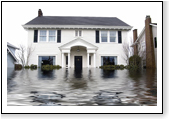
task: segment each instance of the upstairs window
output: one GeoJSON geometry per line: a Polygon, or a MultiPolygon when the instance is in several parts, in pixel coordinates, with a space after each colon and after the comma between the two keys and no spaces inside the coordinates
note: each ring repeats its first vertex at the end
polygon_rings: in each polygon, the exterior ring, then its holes
{"type": "Polygon", "coordinates": [[[101,42],[117,42],[117,31],[101,31],[101,42]]]}
{"type": "Polygon", "coordinates": [[[116,42],[116,32],[114,31],[110,31],[110,42],[116,42]]]}
{"type": "Polygon", "coordinates": [[[51,41],[55,41],[56,35],[56,31],[54,30],[49,30],[49,43],[51,41]]]}
{"type": "Polygon", "coordinates": [[[101,42],[107,42],[107,31],[101,31],[101,42]]]}
{"type": "Polygon", "coordinates": [[[82,35],[82,31],[80,30],[76,30],[75,33],[76,38],[77,37],[81,37],[82,35]]]}
{"type": "Polygon", "coordinates": [[[42,41],[46,41],[47,31],[45,30],[40,30],[40,39],[38,40],[42,41]]]}

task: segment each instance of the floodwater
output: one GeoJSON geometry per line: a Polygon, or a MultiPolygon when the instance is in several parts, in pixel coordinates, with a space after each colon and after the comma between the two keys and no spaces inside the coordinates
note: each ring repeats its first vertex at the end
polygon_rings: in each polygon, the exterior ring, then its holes
{"type": "Polygon", "coordinates": [[[118,70],[104,70],[97,68],[90,68],[92,69],[84,68],[81,70],[76,70],[72,68],[68,69],[62,69],[44,72],[39,69],[35,70],[26,69],[22,70],[18,70],[8,69],[7,78],[7,105],[10,106],[104,106],[109,106],[107,105],[116,106],[157,106],[157,74],[156,70],[149,70],[144,69],[140,71],[118,70]]]}

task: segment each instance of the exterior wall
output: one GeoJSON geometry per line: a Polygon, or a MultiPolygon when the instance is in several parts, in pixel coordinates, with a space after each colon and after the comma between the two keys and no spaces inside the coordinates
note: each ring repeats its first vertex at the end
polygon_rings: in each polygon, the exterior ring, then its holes
{"type": "MultiPolygon", "coordinates": [[[[76,39],[78,37],[75,37],[75,30],[73,29],[61,29],[61,43],[57,43],[57,39],[56,42],[41,42],[35,43],[33,42],[34,36],[34,32],[33,28],[31,31],[29,28],[28,33],[28,45],[32,45],[35,49],[30,58],[29,65],[34,64],[38,65],[38,56],[56,56],[56,65],[62,65],[62,57],[61,52],[58,47],[59,47],[71,41],[76,39]]],[[[122,57],[123,55],[123,51],[122,44],[128,39],[127,36],[128,31],[122,31],[122,43],[96,43],[95,34],[95,30],[82,30],[82,37],[79,37],[82,39],[98,47],[98,49],[96,53],[96,67],[99,67],[101,64],[101,56],[117,56],[118,58],[118,59],[117,63],[126,65],[126,63],[123,59],[122,57]]],[[[74,58],[75,54],[76,56],[80,55],[83,56],[83,67],[86,67],[87,65],[87,52],[86,50],[82,48],[81,52],[76,52],[76,49],[73,49],[73,47],[71,48],[70,57],[71,64],[70,65],[72,68],[74,65],[74,58]]],[[[93,65],[93,54],[89,54],[91,55],[91,68],[93,65]]],[[[65,56],[67,55],[65,52],[65,56]]],[[[65,59],[64,62],[65,63],[66,63],[65,59]]],[[[57,32],[56,35],[57,37],[57,32]]]]}
{"type": "Polygon", "coordinates": [[[14,68],[14,64],[15,60],[14,59],[10,53],[7,53],[7,68],[14,68]]]}
{"type": "Polygon", "coordinates": [[[156,37],[157,39],[157,27],[156,26],[152,26],[153,38],[154,49],[155,59],[155,64],[157,64],[157,48],[155,48],[154,38],[156,37]]]}

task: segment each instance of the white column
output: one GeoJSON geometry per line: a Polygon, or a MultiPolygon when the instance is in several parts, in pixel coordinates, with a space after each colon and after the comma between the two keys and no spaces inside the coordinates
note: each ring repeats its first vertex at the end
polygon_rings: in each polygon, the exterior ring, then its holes
{"type": "Polygon", "coordinates": [[[96,54],[94,52],[93,57],[93,61],[94,65],[93,65],[95,69],[96,65],[96,54]]]}
{"type": "Polygon", "coordinates": [[[87,66],[89,69],[89,53],[87,53],[87,66]]]}
{"type": "Polygon", "coordinates": [[[70,68],[70,53],[68,53],[68,68],[70,68]]]}
{"type": "Polygon", "coordinates": [[[62,69],[64,66],[64,53],[62,53],[62,69]]]}

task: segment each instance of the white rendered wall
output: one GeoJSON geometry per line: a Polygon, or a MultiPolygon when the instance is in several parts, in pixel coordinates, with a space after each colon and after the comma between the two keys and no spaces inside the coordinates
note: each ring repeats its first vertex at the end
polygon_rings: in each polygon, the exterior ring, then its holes
{"type": "MultiPolygon", "coordinates": [[[[33,42],[34,38],[34,30],[27,30],[28,32],[28,45],[32,44],[32,48],[33,46],[35,49],[30,58],[29,65],[34,64],[38,65],[38,56],[56,56],[56,65],[62,65],[61,52],[58,47],[59,47],[77,38],[76,36],[75,38],[75,30],[71,29],[72,30],[62,29],[61,32],[61,43],[57,43],[57,39],[56,38],[56,42],[39,42],[35,43],[33,42]]],[[[118,59],[117,63],[120,64],[126,65],[126,63],[122,57],[123,55],[123,50],[122,45],[126,40],[127,42],[127,32],[129,31],[122,31],[122,43],[96,43],[95,30],[82,30],[82,37],[79,37],[82,39],[98,47],[98,49],[96,52],[96,67],[99,67],[101,64],[101,56],[117,56],[118,58],[118,59]]],[[[83,67],[86,67],[87,65],[87,52],[85,51],[82,52],[82,51],[78,53],[78,52],[71,50],[72,51],[70,54],[71,58],[70,59],[71,62],[70,66],[73,67],[74,65],[74,56],[76,55],[83,56],[83,67]]],[[[93,54],[89,54],[91,55],[91,68],[93,65],[93,54]]],[[[57,35],[57,29],[56,31],[56,37],[57,35]]],[[[66,61],[63,62],[66,63],[66,61]]],[[[66,65],[67,64],[63,65],[66,66],[66,65]]],[[[67,55],[66,53],[65,56],[67,55]]],[[[117,39],[118,41],[118,38],[117,39]]]]}

